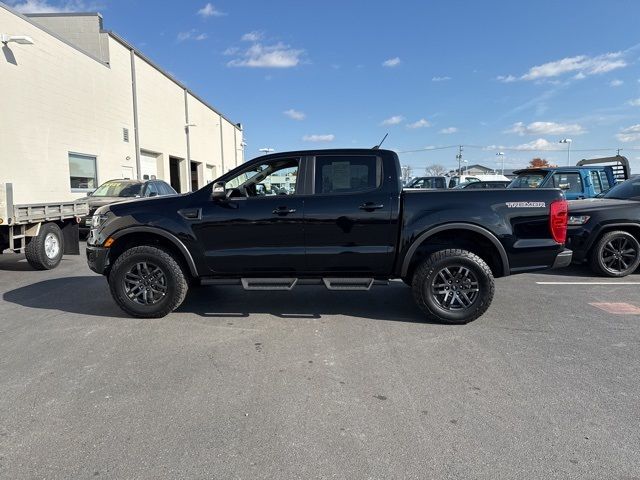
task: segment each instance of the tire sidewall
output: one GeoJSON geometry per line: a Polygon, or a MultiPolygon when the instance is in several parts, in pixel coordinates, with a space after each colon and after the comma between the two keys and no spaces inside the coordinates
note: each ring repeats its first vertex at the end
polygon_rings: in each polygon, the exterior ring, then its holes
{"type": "Polygon", "coordinates": [[[477,263],[464,256],[450,256],[433,263],[428,273],[424,278],[421,286],[423,299],[428,308],[439,316],[449,321],[456,323],[464,323],[476,317],[475,313],[478,309],[482,309],[485,303],[490,302],[491,280],[477,263]],[[478,280],[479,294],[475,300],[469,308],[459,311],[453,311],[445,309],[439,305],[432,291],[431,286],[434,279],[441,270],[446,267],[453,267],[456,266],[462,266],[471,270],[478,280]]]}
{"type": "Polygon", "coordinates": [[[61,261],[64,253],[64,241],[61,229],[57,225],[53,224],[47,224],[43,229],[44,234],[42,238],[42,256],[44,261],[47,265],[51,269],[56,267],[61,261]],[[56,257],[50,258],[46,255],[45,248],[46,237],[50,234],[55,236],[59,246],[59,251],[56,257]]]}
{"type": "Polygon", "coordinates": [[[176,294],[178,280],[174,274],[170,264],[163,256],[140,252],[129,256],[120,262],[117,262],[111,270],[108,279],[113,293],[117,296],[120,303],[132,314],[146,317],[153,316],[157,313],[166,310],[168,305],[172,302],[176,294]],[[151,263],[160,268],[165,276],[167,283],[167,291],[163,299],[156,303],[151,305],[141,305],[131,300],[127,295],[124,284],[124,276],[135,264],[140,262],[146,262],[151,263]]]}
{"type": "Polygon", "coordinates": [[[605,234],[598,243],[595,253],[597,265],[600,271],[605,275],[612,277],[623,277],[633,273],[638,267],[640,263],[640,242],[632,235],[629,232],[611,232],[611,234],[605,234]],[[633,243],[637,253],[634,263],[627,269],[621,272],[611,272],[606,266],[603,259],[603,253],[605,245],[616,238],[624,238],[633,243]]]}

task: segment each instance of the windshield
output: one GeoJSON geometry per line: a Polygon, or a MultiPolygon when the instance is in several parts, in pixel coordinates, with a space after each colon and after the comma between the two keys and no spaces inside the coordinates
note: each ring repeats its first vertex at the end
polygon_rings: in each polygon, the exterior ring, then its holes
{"type": "Polygon", "coordinates": [[[546,176],[546,173],[543,172],[539,173],[527,173],[521,174],[516,178],[509,184],[508,188],[538,188],[541,184],[546,176]]]}
{"type": "Polygon", "coordinates": [[[635,176],[626,181],[619,184],[613,187],[604,193],[602,197],[606,198],[619,199],[640,199],[640,176],[635,176]]]}
{"type": "Polygon", "coordinates": [[[110,181],[103,184],[95,190],[91,196],[94,197],[134,197],[139,196],[141,192],[142,184],[138,183],[110,181]]]}

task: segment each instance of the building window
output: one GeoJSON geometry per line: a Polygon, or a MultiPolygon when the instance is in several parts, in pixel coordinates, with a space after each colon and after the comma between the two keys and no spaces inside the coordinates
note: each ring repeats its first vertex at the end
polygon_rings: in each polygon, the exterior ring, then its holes
{"type": "Polygon", "coordinates": [[[93,190],[98,187],[97,178],[96,157],[93,156],[69,153],[70,186],[72,191],[78,191],[93,190]]]}

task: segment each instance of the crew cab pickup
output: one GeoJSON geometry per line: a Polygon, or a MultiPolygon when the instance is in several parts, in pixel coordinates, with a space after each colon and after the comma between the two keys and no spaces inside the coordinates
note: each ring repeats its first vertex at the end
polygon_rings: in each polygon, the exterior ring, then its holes
{"type": "Polygon", "coordinates": [[[571,200],[593,198],[613,187],[617,183],[628,179],[630,175],[630,168],[628,159],[620,155],[611,157],[582,160],[573,167],[547,167],[522,169],[514,171],[516,177],[507,188],[559,188],[563,190],[567,199],[571,200]]]}
{"type": "Polygon", "coordinates": [[[481,191],[473,190],[401,191],[399,159],[394,152],[380,149],[348,149],[288,152],[263,156],[243,164],[203,188],[188,195],[135,200],[102,207],[93,215],[86,256],[91,269],[107,276],[113,298],[126,313],[139,317],[162,317],[181,305],[190,286],[201,284],[237,284],[248,290],[290,290],[298,285],[319,284],[331,290],[368,290],[374,285],[398,278],[411,286],[415,300],[427,317],[449,323],[466,323],[479,317],[488,309],[494,294],[494,277],[567,265],[571,260],[572,252],[564,248],[567,220],[567,204],[559,189],[481,191]]]}

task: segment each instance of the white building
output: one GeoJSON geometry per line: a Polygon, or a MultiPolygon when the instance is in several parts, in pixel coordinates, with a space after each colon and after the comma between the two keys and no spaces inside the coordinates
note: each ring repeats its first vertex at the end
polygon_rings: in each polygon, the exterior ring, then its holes
{"type": "Polygon", "coordinates": [[[94,13],[20,15],[0,2],[0,32],[8,42],[1,44],[0,65],[0,182],[14,183],[14,203],[51,202],[79,197],[105,181],[116,178],[161,178],[172,184],[180,193],[198,188],[243,162],[243,133],[241,125],[232,122],[116,34],[102,29],[102,15],[94,13]]]}

